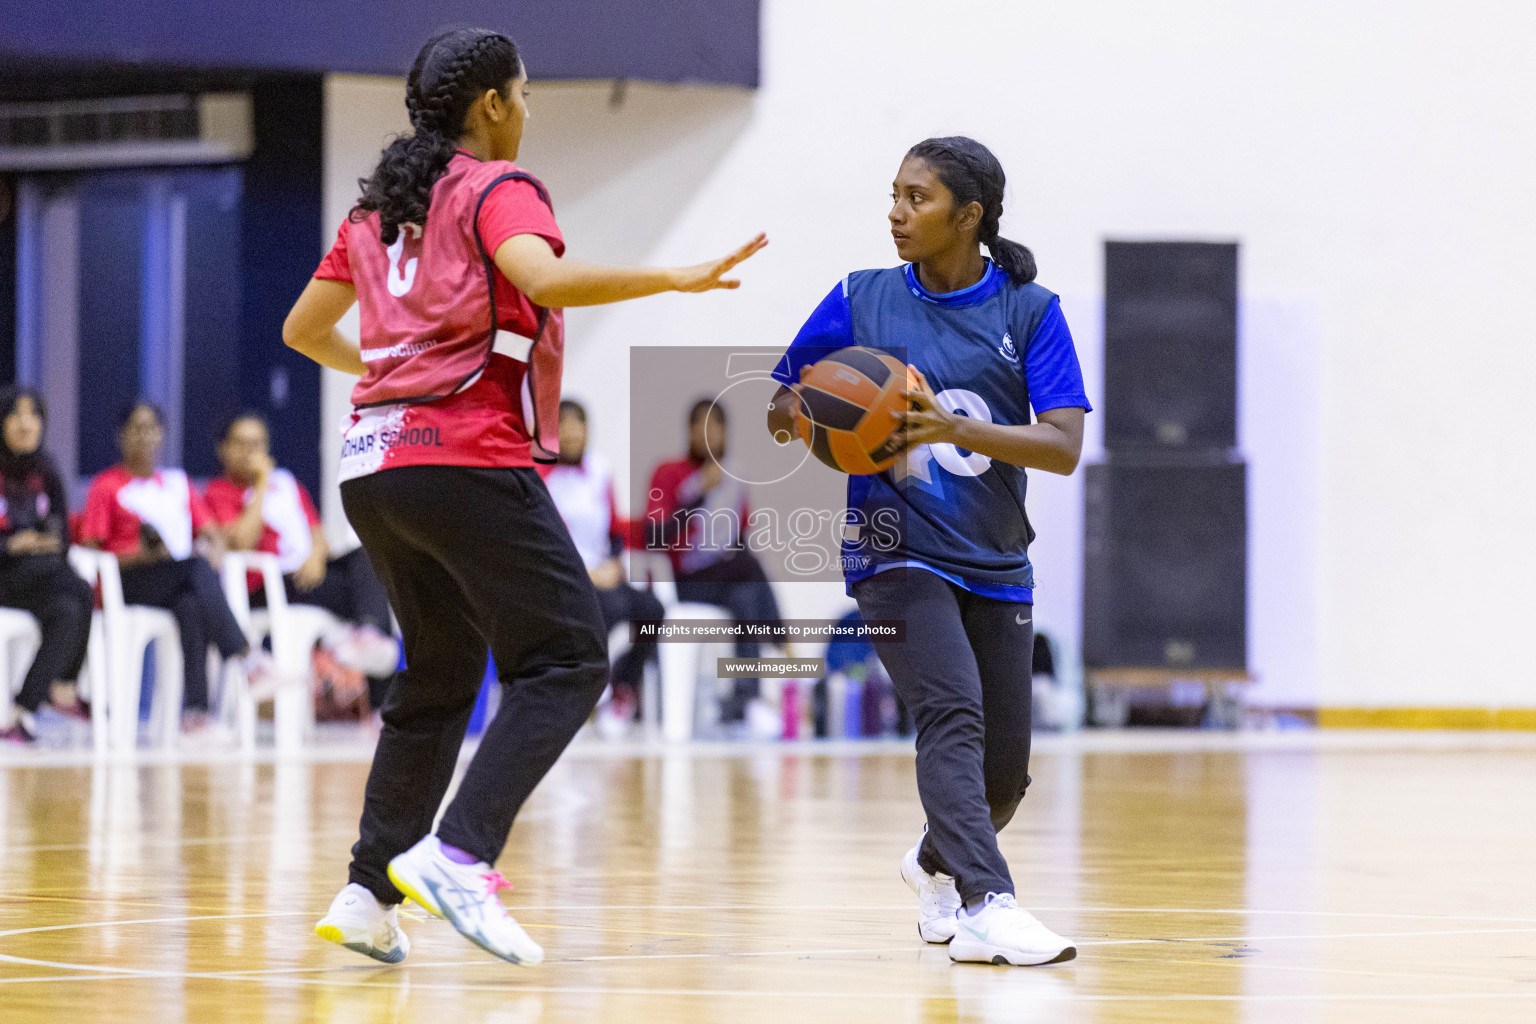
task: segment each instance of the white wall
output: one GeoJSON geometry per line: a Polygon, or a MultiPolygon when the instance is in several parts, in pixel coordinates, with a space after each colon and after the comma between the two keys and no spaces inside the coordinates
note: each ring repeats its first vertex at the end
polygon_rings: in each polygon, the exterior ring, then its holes
{"type": "MultiPolygon", "coordinates": [[[[324,175],[322,201],[324,213],[320,253],[329,251],[338,229],[359,196],[358,180],[371,174],[380,152],[393,136],[410,130],[404,103],[404,80],[377,76],[328,75],[324,89],[324,175]]],[[[322,369],[322,512],[330,545],[340,552],[359,546],[341,508],[337,482],[343,420],[351,410],[350,391],[357,378],[328,369],[322,369]]],[[[358,328],[358,314],[355,306],[341,324],[342,331],[355,339],[358,328]]]]}
{"type": "MultiPolygon", "coordinates": [[[[1004,232],[1034,247],[1045,285],[1061,293],[1097,394],[1104,237],[1238,238],[1242,243],[1241,431],[1252,467],[1251,648],[1263,699],[1282,704],[1536,706],[1523,630],[1536,608],[1525,582],[1536,570],[1527,521],[1536,486],[1521,398],[1535,364],[1536,250],[1524,238],[1536,221],[1536,77],[1520,71],[1536,29],[1536,7],[1524,3],[1302,1],[1281,5],[1210,0],[1042,2],[955,0],[941,9],[911,0],[764,0],[764,85],[757,93],[633,85],[616,108],[606,85],[538,85],[522,163],[549,183],[573,256],[693,263],[766,229],[774,242],[745,268],[739,293],[658,298],[570,315],[569,390],[602,411],[593,439],[622,467],[629,402],[622,369],[628,345],[786,342],[815,302],[847,270],[894,263],[884,225],[889,180],[905,147],[928,134],[971,133],[994,147],[1012,178],[1004,232]]],[[[1074,640],[1080,599],[1080,481],[1034,477],[1031,511],[1040,530],[1038,621],[1074,640]]],[[[383,133],[402,118],[398,89],[338,79],[328,91],[328,122],[373,150],[355,153],[333,135],[328,174],[340,189],[368,167],[383,133]]],[[[328,207],[338,219],[352,195],[328,193],[328,207]]]]}

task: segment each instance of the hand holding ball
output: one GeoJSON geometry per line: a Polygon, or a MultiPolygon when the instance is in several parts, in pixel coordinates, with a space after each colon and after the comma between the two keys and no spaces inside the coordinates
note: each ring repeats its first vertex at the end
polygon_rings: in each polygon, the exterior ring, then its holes
{"type": "Polygon", "coordinates": [[[821,461],[835,470],[853,475],[870,475],[892,467],[901,453],[903,418],[909,407],[905,391],[919,389],[918,379],[902,363],[887,353],[868,347],[849,347],[835,352],[803,370],[797,393],[799,397],[797,427],[801,438],[821,461]]]}

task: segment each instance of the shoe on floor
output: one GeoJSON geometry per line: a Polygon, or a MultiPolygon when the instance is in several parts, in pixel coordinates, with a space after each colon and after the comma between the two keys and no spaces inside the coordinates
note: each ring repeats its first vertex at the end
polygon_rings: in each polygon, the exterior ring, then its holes
{"type": "Polygon", "coordinates": [[[341,664],[374,678],[390,676],[399,668],[400,644],[391,636],[387,636],[372,626],[350,627],[335,639],[331,646],[334,655],[341,664]]]}
{"type": "Polygon", "coordinates": [[[190,750],[211,751],[225,749],[231,749],[236,745],[238,738],[233,729],[214,718],[206,711],[195,710],[184,712],[181,719],[180,745],[190,750]]]}
{"type": "Polygon", "coordinates": [[[447,857],[436,835],[428,835],[409,850],[393,859],[388,866],[389,877],[400,891],[430,913],[446,920],[470,941],[492,954],[515,964],[531,966],[542,962],[543,950],[510,915],[497,896],[498,891],[511,885],[487,863],[460,864],[447,857]]]}
{"type": "Polygon", "coordinates": [[[19,746],[31,746],[37,744],[37,725],[31,720],[32,715],[17,708],[17,715],[9,728],[0,729],[0,743],[14,743],[19,746]]]}
{"type": "Polygon", "coordinates": [[[918,933],[925,942],[940,944],[950,942],[956,932],[956,915],[962,905],[953,877],[941,874],[930,874],[922,869],[918,862],[919,847],[915,846],[906,853],[901,864],[901,877],[919,898],[918,933]]]}
{"type": "Polygon", "coordinates": [[[989,893],[983,906],[973,914],[961,913],[956,916],[956,932],[948,950],[953,961],[1029,966],[1065,962],[1076,958],[1076,949],[1072,942],[1050,931],[1030,913],[1018,906],[1013,895],[989,893]]]}
{"type": "Polygon", "coordinates": [[[599,705],[594,716],[594,726],[599,736],[606,741],[616,741],[624,739],[629,733],[633,717],[626,716],[622,710],[614,706],[614,702],[610,701],[599,705]]]}
{"type": "Polygon", "coordinates": [[[396,964],[404,960],[410,949],[409,940],[398,924],[397,906],[383,906],[367,888],[351,882],[334,899],[325,917],[316,924],[315,933],[321,938],[388,964],[396,964]]]}

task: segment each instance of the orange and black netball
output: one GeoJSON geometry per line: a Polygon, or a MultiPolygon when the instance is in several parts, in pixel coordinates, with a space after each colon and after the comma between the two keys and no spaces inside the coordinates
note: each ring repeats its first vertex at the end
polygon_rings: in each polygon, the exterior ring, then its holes
{"type": "Polygon", "coordinates": [[[888,469],[898,458],[901,418],[909,406],[903,392],[916,386],[906,367],[891,355],[869,347],[856,346],[838,350],[810,366],[801,378],[800,435],[818,459],[833,469],[853,475],[869,475],[888,469]]]}

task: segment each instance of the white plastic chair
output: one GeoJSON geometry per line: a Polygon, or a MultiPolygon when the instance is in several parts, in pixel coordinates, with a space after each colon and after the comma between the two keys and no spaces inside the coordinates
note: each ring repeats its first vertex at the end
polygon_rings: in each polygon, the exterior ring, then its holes
{"type": "Polygon", "coordinates": [[[314,729],[314,705],[311,681],[311,652],[317,642],[340,627],[340,621],[323,607],[288,603],[281,570],[275,555],[257,552],[233,552],[225,555],[222,578],[225,595],[254,650],[270,637],[275,676],[270,690],[256,691],[244,680],[244,672],[233,673],[232,685],[236,688],[237,726],[244,749],[255,748],[256,703],[270,695],[274,702],[274,727],[276,748],[283,753],[300,750],[314,729]],[[246,580],[247,571],[261,572],[268,606],[263,610],[251,610],[246,580]]]}
{"type": "Polygon", "coordinates": [[[31,614],[15,608],[0,608],[0,644],[4,650],[2,663],[5,679],[4,701],[0,706],[0,726],[9,727],[14,722],[14,699],[19,692],[27,672],[41,645],[41,636],[37,621],[31,614]]]}
{"type": "MultiPolygon", "coordinates": [[[[278,584],[282,584],[275,557],[243,552],[227,552],[224,557],[221,569],[221,583],[226,600],[253,650],[260,645],[262,635],[253,628],[247,583],[247,571],[261,571],[265,585],[270,575],[276,575],[278,584]],[[266,562],[268,558],[271,562],[271,574],[266,562]]],[[[265,694],[256,692],[242,665],[232,665],[224,678],[220,704],[221,716],[231,718],[242,749],[246,753],[252,753],[256,747],[257,705],[265,694]]]]}
{"type": "MultiPolygon", "coordinates": [[[[693,738],[696,720],[697,682],[705,667],[704,662],[710,643],[662,642],[657,645],[660,681],[660,732],[666,742],[685,742],[693,738]]],[[[631,551],[630,556],[630,579],[638,586],[647,586],[664,607],[664,621],[693,620],[731,621],[732,615],[725,609],[714,605],[678,601],[670,560],[663,552],[631,551]]],[[[648,728],[655,728],[658,701],[652,687],[647,685],[642,701],[643,715],[648,728]]]]}
{"type": "Polygon", "coordinates": [[[124,603],[120,565],[116,556],[106,552],[92,552],[96,575],[101,587],[107,664],[107,716],[113,750],[128,754],[137,747],[138,711],[142,689],[145,652],[152,642],[155,648],[155,684],[151,710],[151,741],[161,748],[173,748],[178,741],[184,684],[184,669],[179,632],[174,616],[167,610],[124,603]]]}
{"type": "MultiPolygon", "coordinates": [[[[85,663],[77,683],[81,696],[89,698],[91,708],[93,749],[98,756],[108,753],[111,694],[110,671],[104,612],[93,609],[85,663]]],[[[84,547],[70,547],[68,558],[75,572],[94,588],[100,581],[100,553],[84,547]]]]}
{"type": "MultiPolygon", "coordinates": [[[[41,645],[40,627],[32,615],[18,609],[0,608],[0,645],[4,651],[2,665],[7,685],[0,706],[0,724],[9,725],[14,721],[14,700],[41,645]]],[[[97,754],[106,753],[108,736],[107,710],[109,701],[103,618],[99,611],[93,611],[85,662],[78,682],[82,699],[89,699],[92,711],[93,746],[97,754]]],[[[69,561],[77,573],[94,586],[97,576],[95,560],[96,553],[84,548],[71,548],[68,554],[69,561]]]]}

